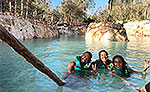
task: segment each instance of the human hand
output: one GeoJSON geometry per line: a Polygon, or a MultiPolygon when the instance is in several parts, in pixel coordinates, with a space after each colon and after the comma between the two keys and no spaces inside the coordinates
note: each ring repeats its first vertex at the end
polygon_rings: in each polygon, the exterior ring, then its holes
{"type": "Polygon", "coordinates": [[[64,80],[72,73],[66,72],[65,72],[62,78],[62,80],[64,80]]]}
{"type": "Polygon", "coordinates": [[[142,74],[146,74],[146,71],[149,67],[150,69],[150,64],[149,66],[150,60],[148,62],[145,58],[145,63],[144,68],[142,72],[142,74]]]}
{"type": "Polygon", "coordinates": [[[145,58],[145,62],[144,69],[146,69],[150,68],[150,59],[148,62],[145,58]]]}
{"type": "Polygon", "coordinates": [[[96,69],[96,64],[92,64],[93,74],[94,75],[98,74],[98,71],[96,69]]]}
{"type": "Polygon", "coordinates": [[[92,68],[95,72],[96,68],[96,64],[92,64],[92,68]]]}

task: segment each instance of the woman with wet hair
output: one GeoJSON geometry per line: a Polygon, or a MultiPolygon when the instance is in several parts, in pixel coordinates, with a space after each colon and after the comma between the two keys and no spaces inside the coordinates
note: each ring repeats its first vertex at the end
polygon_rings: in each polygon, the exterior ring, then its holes
{"type": "Polygon", "coordinates": [[[97,69],[109,69],[109,65],[111,62],[110,58],[109,60],[108,57],[108,52],[106,50],[102,50],[98,53],[99,59],[95,60],[96,61],[92,63],[92,68],[97,75],[97,72],[98,74],[97,69]]]}
{"type": "Polygon", "coordinates": [[[129,77],[131,73],[143,74],[144,76],[146,73],[146,71],[150,66],[148,65],[150,61],[147,62],[146,60],[145,63],[142,73],[135,71],[128,67],[128,65],[125,61],[123,57],[120,55],[115,55],[112,60],[113,65],[112,63],[110,66],[111,72],[112,74],[116,74],[122,76],[129,77]]]}
{"type": "Polygon", "coordinates": [[[105,50],[101,50],[98,55],[99,55],[99,59],[98,59],[94,62],[96,62],[96,67],[100,69],[104,68],[102,69],[108,69],[109,65],[111,62],[110,58],[109,60],[108,57],[108,52],[105,50]]]}

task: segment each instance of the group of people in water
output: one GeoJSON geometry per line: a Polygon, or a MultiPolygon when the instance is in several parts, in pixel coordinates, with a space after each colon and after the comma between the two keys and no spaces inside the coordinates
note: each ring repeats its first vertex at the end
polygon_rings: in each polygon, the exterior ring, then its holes
{"type": "Polygon", "coordinates": [[[76,56],[76,59],[68,64],[67,72],[64,74],[63,79],[64,80],[72,73],[75,71],[82,71],[80,72],[88,71],[92,71],[92,74],[96,75],[97,73],[98,75],[98,69],[107,69],[111,71],[111,74],[122,77],[129,77],[131,73],[135,73],[145,75],[147,70],[148,70],[149,67],[150,69],[150,64],[149,66],[150,60],[149,61],[145,60],[145,64],[143,69],[142,72],[138,72],[130,68],[127,63],[121,55],[115,55],[112,59],[111,61],[108,57],[108,52],[105,50],[101,50],[98,54],[99,58],[92,62],[92,53],[88,51],[87,51],[80,56],[76,56]]]}

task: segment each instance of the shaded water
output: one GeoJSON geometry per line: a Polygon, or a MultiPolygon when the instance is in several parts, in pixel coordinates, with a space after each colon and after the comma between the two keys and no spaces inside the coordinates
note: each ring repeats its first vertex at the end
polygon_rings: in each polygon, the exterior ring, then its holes
{"type": "MultiPolygon", "coordinates": [[[[106,70],[99,70],[99,74],[96,76],[90,76],[86,78],[80,78],[79,76],[75,75],[69,76],[68,80],[66,81],[70,81],[68,85],[61,87],[57,86],[55,83],[42,73],[40,72],[27,62],[20,56],[16,53],[8,46],[3,42],[0,42],[0,92],[71,92],[81,92],[85,91],[90,92],[125,92],[129,91],[130,92],[136,92],[136,91],[132,89],[132,86],[128,86],[124,81],[122,81],[118,78],[113,76],[106,70]]],[[[29,50],[49,68],[60,78],[62,77],[64,73],[67,69],[67,65],[76,58],[75,57],[75,56],[80,55],[87,50],[92,52],[93,56],[93,60],[98,58],[97,54],[100,50],[104,49],[108,51],[109,55],[110,60],[113,56],[117,54],[122,54],[125,59],[128,63],[131,68],[137,71],[142,71],[144,62],[144,59],[149,58],[150,60],[150,37],[140,37],[136,38],[136,37],[129,38],[131,42],[105,42],[105,43],[86,41],[85,42],[84,37],[77,36],[75,37],[62,37],[58,39],[35,39],[25,40],[21,41],[29,50]]],[[[150,81],[150,68],[147,72],[146,78],[144,79],[140,76],[142,75],[132,74],[130,78],[126,78],[125,80],[129,83],[134,84],[139,88],[150,81]]]]}

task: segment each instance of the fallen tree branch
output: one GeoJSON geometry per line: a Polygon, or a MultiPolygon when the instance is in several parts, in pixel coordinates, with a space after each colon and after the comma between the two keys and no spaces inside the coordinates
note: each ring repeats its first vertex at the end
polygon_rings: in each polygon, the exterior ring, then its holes
{"type": "Polygon", "coordinates": [[[47,67],[38,59],[24,46],[11,34],[1,25],[0,26],[0,39],[10,46],[14,50],[27,61],[30,63],[36,68],[40,71],[45,74],[50,78],[56,83],[60,86],[63,86],[64,84],[51,70],[47,67]]]}

